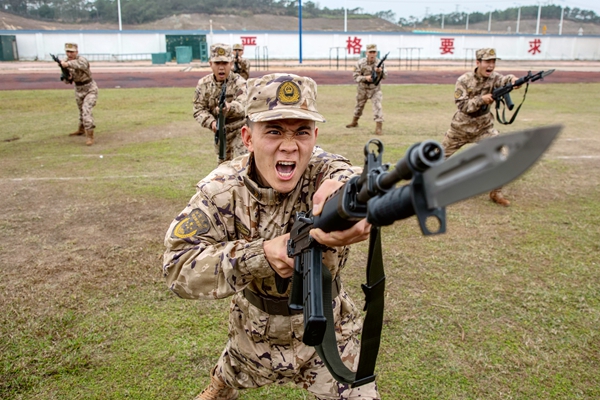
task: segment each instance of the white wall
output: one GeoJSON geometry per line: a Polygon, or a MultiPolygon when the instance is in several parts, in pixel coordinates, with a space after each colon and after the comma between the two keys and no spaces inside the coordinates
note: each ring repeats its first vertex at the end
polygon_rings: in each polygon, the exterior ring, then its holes
{"type": "MultiPolygon", "coordinates": [[[[495,47],[498,56],[506,60],[600,60],[600,36],[514,35],[445,34],[429,33],[319,32],[303,32],[302,37],[302,59],[329,59],[330,55],[335,58],[338,53],[340,58],[357,59],[359,54],[347,54],[348,41],[360,43],[360,50],[364,51],[366,44],[376,43],[382,55],[390,51],[390,59],[396,59],[402,54],[403,59],[409,53],[424,60],[433,59],[462,60],[473,57],[474,48],[495,47]],[[451,43],[444,53],[442,43],[451,43]]],[[[245,56],[252,59],[258,51],[261,58],[267,51],[270,60],[287,59],[298,60],[300,56],[298,32],[256,31],[215,32],[197,31],[0,31],[0,35],[16,35],[20,60],[50,60],[49,53],[64,53],[64,42],[77,42],[81,54],[148,54],[166,51],[165,35],[176,35],[205,34],[209,43],[240,43],[243,37],[253,37],[256,45],[246,45],[245,56]]]]}

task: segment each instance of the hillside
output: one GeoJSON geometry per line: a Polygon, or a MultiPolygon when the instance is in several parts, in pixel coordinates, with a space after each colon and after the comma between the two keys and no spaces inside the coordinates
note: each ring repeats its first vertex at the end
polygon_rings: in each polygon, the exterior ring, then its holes
{"type": "MultiPolygon", "coordinates": [[[[230,15],[179,14],[150,23],[135,25],[123,25],[123,30],[198,30],[209,31],[211,19],[213,32],[237,30],[258,31],[266,30],[281,31],[294,31],[298,29],[298,21],[297,17],[267,15],[263,14],[250,16],[230,15]]],[[[348,19],[347,26],[348,31],[359,32],[394,32],[418,30],[454,33],[487,33],[488,21],[468,25],[470,30],[464,31],[465,26],[456,26],[446,25],[443,31],[440,26],[427,26],[403,27],[378,18],[364,18],[360,19],[348,19]]],[[[114,30],[118,29],[118,23],[110,24],[89,23],[85,24],[70,24],[37,20],[20,17],[9,13],[0,12],[0,29],[9,30],[114,30]]],[[[344,20],[337,18],[303,18],[303,31],[344,31],[344,20]]],[[[564,20],[562,34],[567,35],[577,35],[582,28],[583,35],[600,35],[600,24],[587,23],[564,20]]],[[[516,21],[492,21],[491,32],[504,34],[516,32],[516,21]]],[[[541,20],[540,27],[541,33],[545,24],[547,34],[559,34],[559,20],[541,20]]],[[[535,34],[537,20],[520,20],[519,33],[530,34],[535,34]]]]}

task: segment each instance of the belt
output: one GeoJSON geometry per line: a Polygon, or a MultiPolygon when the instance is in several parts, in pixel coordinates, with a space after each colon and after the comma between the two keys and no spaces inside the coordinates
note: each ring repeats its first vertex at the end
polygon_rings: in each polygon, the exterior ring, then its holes
{"type": "MultiPolygon", "coordinates": [[[[277,298],[264,296],[254,292],[249,289],[245,288],[243,292],[244,297],[248,300],[249,303],[261,310],[271,315],[289,316],[303,313],[303,310],[291,310],[288,306],[288,297],[277,298]]],[[[338,277],[332,281],[332,300],[338,296],[341,289],[341,279],[338,277]]]]}
{"type": "Polygon", "coordinates": [[[76,87],[77,86],[81,86],[86,85],[92,82],[91,78],[90,80],[85,81],[81,82],[75,82],[76,87]]]}
{"type": "Polygon", "coordinates": [[[479,117],[486,114],[490,112],[489,106],[488,105],[484,105],[478,110],[474,112],[466,114],[469,116],[474,118],[479,117]]]}

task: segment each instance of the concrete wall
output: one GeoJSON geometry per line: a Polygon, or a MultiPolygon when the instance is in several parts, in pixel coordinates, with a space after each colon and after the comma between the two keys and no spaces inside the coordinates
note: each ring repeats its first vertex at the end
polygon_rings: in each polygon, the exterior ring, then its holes
{"type": "MultiPolygon", "coordinates": [[[[461,60],[472,57],[476,48],[495,47],[499,56],[506,60],[600,60],[600,36],[548,35],[512,35],[413,33],[336,32],[302,32],[302,60],[338,58],[356,59],[368,43],[376,43],[382,55],[390,51],[390,59],[407,58],[461,60]]],[[[298,31],[242,31],[220,32],[192,31],[0,31],[0,34],[15,34],[20,60],[50,60],[49,53],[64,54],[64,42],[77,42],[81,54],[107,54],[119,56],[125,54],[145,54],[145,59],[150,59],[150,53],[166,52],[165,35],[205,34],[209,43],[246,43],[245,56],[251,58],[268,56],[271,60],[300,59],[299,38],[298,31]]]]}

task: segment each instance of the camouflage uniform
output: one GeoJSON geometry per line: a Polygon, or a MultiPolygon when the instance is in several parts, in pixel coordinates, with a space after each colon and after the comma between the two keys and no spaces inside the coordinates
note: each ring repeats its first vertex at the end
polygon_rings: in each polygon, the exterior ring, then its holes
{"type": "MultiPolygon", "coordinates": [[[[236,72],[234,68],[234,72],[238,73],[240,75],[245,79],[249,79],[250,64],[249,60],[240,56],[236,59],[235,54],[233,57],[234,65],[235,67],[236,63],[239,69],[236,72]]],[[[239,44],[234,44],[233,46],[233,50],[243,50],[243,45],[239,44]]]]}
{"type": "MultiPolygon", "coordinates": [[[[381,89],[381,84],[375,85],[366,81],[366,77],[371,76],[372,71],[375,69],[380,60],[377,57],[373,63],[369,63],[366,58],[361,58],[357,63],[354,70],[353,77],[354,81],[358,83],[356,99],[356,103],[354,111],[354,118],[359,119],[362,115],[364,107],[368,99],[371,99],[373,111],[374,119],[375,122],[384,122],[382,104],[383,97],[381,89]]],[[[387,71],[383,68],[383,72],[382,80],[387,78],[387,71]]],[[[368,46],[366,51],[373,51],[368,46]]]]}
{"type": "MultiPolygon", "coordinates": [[[[360,172],[360,168],[353,168],[346,159],[315,147],[307,167],[294,189],[285,194],[257,185],[253,152],[222,164],[197,184],[197,192],[188,205],[173,221],[166,235],[163,271],[170,289],[184,299],[217,299],[231,297],[229,320],[229,339],[212,374],[222,383],[214,386],[240,389],[255,388],[270,384],[291,382],[323,399],[379,399],[375,383],[352,389],[335,381],[313,348],[302,343],[303,331],[303,315],[271,315],[251,304],[247,298],[247,290],[264,299],[279,299],[286,303],[288,293],[279,295],[275,283],[275,273],[265,257],[263,242],[290,232],[297,211],[311,211],[313,195],[323,180],[330,179],[345,181],[360,172]]],[[[279,74],[249,80],[249,96],[270,100],[260,104],[263,112],[247,113],[250,119],[261,121],[299,117],[307,119],[320,117],[310,97],[302,99],[302,109],[290,110],[278,103],[275,89],[285,86],[293,75],[287,75],[287,81],[278,79],[279,74]]],[[[358,336],[362,327],[358,310],[342,286],[333,302],[337,338],[342,357],[347,366],[356,368],[360,351],[358,336]]],[[[323,262],[331,271],[334,278],[338,278],[346,262],[349,248],[327,248],[323,254],[323,262]]],[[[302,95],[316,89],[316,85],[308,87],[304,80],[302,95]]],[[[224,398],[237,398],[230,388],[224,398]]]]}
{"type": "MultiPolygon", "coordinates": [[[[201,126],[210,129],[213,122],[217,120],[219,100],[223,84],[227,84],[226,95],[226,102],[230,103],[230,109],[225,115],[226,147],[226,152],[225,161],[230,160],[240,155],[246,154],[247,150],[241,139],[240,131],[245,122],[244,105],[246,89],[246,80],[236,73],[231,72],[224,82],[225,83],[216,81],[214,74],[210,74],[200,79],[196,87],[193,102],[193,114],[195,119],[199,122],[201,126]]],[[[211,48],[211,60],[219,60],[215,53],[220,49],[219,45],[213,45],[211,48]]],[[[231,50],[227,46],[222,46],[228,48],[228,56],[230,61],[231,50]]],[[[215,144],[215,150],[218,156],[218,145],[215,144]]]]}
{"type": "MultiPolygon", "coordinates": [[[[92,110],[96,104],[98,95],[98,87],[92,76],[90,69],[90,65],[87,59],[81,56],[77,55],[74,60],[65,60],[68,65],[68,69],[75,85],[75,96],[79,112],[79,125],[87,131],[95,130],[95,127],[92,110]]],[[[66,43],[65,49],[71,51],[77,51],[77,45],[72,43],[66,43]]]]}
{"type": "MultiPolygon", "coordinates": [[[[490,77],[483,77],[479,75],[476,68],[473,72],[466,73],[459,77],[455,86],[454,98],[458,109],[453,116],[450,127],[446,133],[442,143],[447,158],[465,145],[471,143],[476,143],[483,139],[496,136],[500,133],[494,128],[493,123],[492,105],[486,105],[481,96],[492,93],[494,89],[510,83],[516,77],[511,74],[504,76],[495,72],[491,73],[490,77]]],[[[477,50],[477,60],[484,60],[497,59],[495,50],[489,48],[477,50]]],[[[504,205],[511,204],[501,195],[501,187],[489,193],[494,202],[504,205]]]]}

